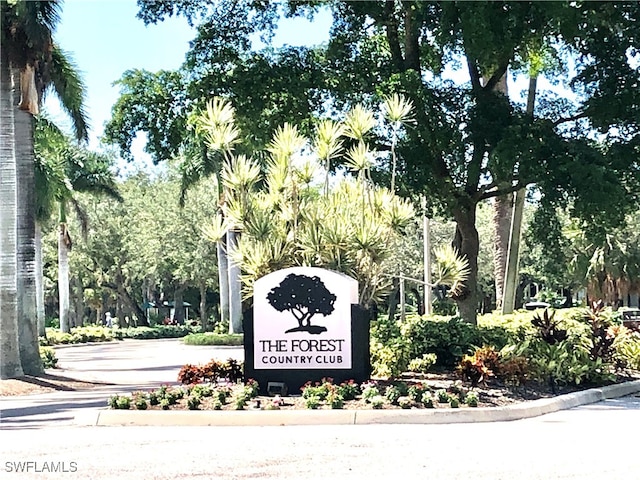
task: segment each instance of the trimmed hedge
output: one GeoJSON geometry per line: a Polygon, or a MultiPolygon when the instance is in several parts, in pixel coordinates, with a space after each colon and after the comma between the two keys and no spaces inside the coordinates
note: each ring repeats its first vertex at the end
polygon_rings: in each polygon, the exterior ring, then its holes
{"type": "Polygon", "coordinates": [[[182,340],[185,345],[209,345],[213,346],[217,345],[228,346],[242,346],[244,338],[242,334],[220,334],[209,332],[197,333],[186,335],[182,340]]]}
{"type": "Polygon", "coordinates": [[[126,338],[133,339],[150,339],[173,338],[181,338],[193,333],[197,333],[200,332],[200,327],[196,327],[183,325],[159,325],[152,327],[132,327],[124,329],[114,329],[113,332],[117,339],[122,339],[126,338]]]}

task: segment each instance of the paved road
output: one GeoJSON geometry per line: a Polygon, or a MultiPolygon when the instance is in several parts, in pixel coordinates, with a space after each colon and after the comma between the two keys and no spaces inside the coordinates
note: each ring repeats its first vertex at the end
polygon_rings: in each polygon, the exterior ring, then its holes
{"type": "Polygon", "coordinates": [[[80,392],[60,392],[16,398],[8,397],[0,397],[0,429],[4,429],[72,424],[76,414],[83,410],[104,408],[106,401],[110,395],[138,390],[155,388],[163,384],[177,384],[177,374],[185,363],[200,364],[205,363],[214,358],[221,360],[231,358],[243,360],[243,351],[241,347],[186,346],[177,339],[165,339],[163,340],[136,340],[60,348],[56,350],[60,368],[52,373],[88,381],[97,381],[114,384],[80,392]]]}
{"type": "Polygon", "coordinates": [[[232,480],[257,478],[290,480],[377,479],[464,480],[615,480],[640,478],[640,459],[635,432],[640,431],[640,398],[627,397],[526,420],[486,424],[420,425],[307,426],[303,427],[85,427],[47,428],[38,430],[0,431],[0,479],[42,479],[76,478],[102,480],[111,479],[125,480],[132,479],[162,480],[191,478],[232,480]],[[42,470],[44,463],[72,466],[77,470],[74,474],[18,473],[12,472],[20,461],[31,461],[42,470]]]}
{"type": "MultiPolygon", "coordinates": [[[[527,420],[486,424],[321,426],[287,427],[81,427],[72,425],[71,420],[79,408],[102,408],[110,386],[99,391],[40,395],[27,400],[0,399],[3,417],[0,432],[0,479],[26,479],[71,478],[104,480],[197,478],[226,480],[261,478],[292,480],[339,479],[516,480],[540,480],[563,479],[596,480],[640,479],[640,459],[635,432],[640,431],[640,398],[633,396],[598,403],[527,420]],[[43,472],[53,468],[67,471],[55,473],[43,472]]],[[[186,347],[175,341],[146,341],[61,349],[58,353],[66,373],[87,379],[115,381],[128,385],[115,390],[172,381],[183,363],[203,363],[213,358],[241,358],[242,352],[237,348],[186,347]],[[132,370],[131,363],[134,359],[141,368],[132,370]]]]}

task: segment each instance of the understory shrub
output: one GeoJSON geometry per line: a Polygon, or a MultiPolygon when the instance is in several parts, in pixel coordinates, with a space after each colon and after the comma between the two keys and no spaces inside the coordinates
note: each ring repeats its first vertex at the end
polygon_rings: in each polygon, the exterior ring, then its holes
{"type": "Polygon", "coordinates": [[[243,346],[243,334],[220,334],[209,332],[205,332],[203,333],[192,333],[183,337],[182,342],[187,345],[209,345],[214,346],[218,345],[231,346],[243,346]]]}
{"type": "Polygon", "coordinates": [[[49,328],[46,329],[47,338],[40,337],[40,345],[72,344],[96,342],[108,342],[114,340],[114,336],[110,328],[99,326],[84,326],[82,327],[72,327],[70,333],[65,333],[49,328]]]}
{"type": "Polygon", "coordinates": [[[178,381],[184,385],[189,385],[207,382],[214,383],[221,381],[226,381],[232,383],[236,383],[242,379],[243,364],[234,359],[230,358],[224,362],[213,359],[205,365],[197,365],[187,364],[182,367],[178,375],[178,381]]]}
{"type": "Polygon", "coordinates": [[[44,346],[40,346],[39,349],[40,355],[43,365],[44,369],[50,369],[57,368],[58,359],[53,348],[48,347],[44,346]]]}
{"type": "Polygon", "coordinates": [[[134,339],[150,339],[173,338],[181,338],[194,333],[200,333],[201,329],[201,326],[181,325],[158,325],[151,327],[140,327],[118,328],[111,329],[115,338],[121,339],[125,338],[134,339]]]}

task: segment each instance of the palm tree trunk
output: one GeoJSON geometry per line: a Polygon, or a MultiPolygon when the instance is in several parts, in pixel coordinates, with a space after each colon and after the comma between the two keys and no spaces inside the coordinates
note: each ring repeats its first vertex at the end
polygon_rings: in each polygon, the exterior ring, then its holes
{"type": "Polygon", "coordinates": [[[221,239],[216,243],[217,251],[219,281],[220,313],[220,321],[222,324],[229,322],[229,287],[228,264],[227,252],[226,252],[224,240],[221,239]]]}
{"type": "Polygon", "coordinates": [[[13,67],[14,86],[20,78],[21,90],[14,89],[14,104],[20,103],[21,107],[14,112],[14,123],[17,188],[17,273],[18,329],[21,360],[24,373],[30,375],[41,375],[44,371],[39,352],[36,311],[35,229],[35,171],[33,138],[34,132],[33,115],[27,110],[27,106],[37,105],[37,93],[35,100],[32,96],[35,90],[26,86],[33,87],[33,68],[22,71],[13,67]]]}
{"type": "Polygon", "coordinates": [[[14,112],[11,77],[7,57],[3,54],[0,63],[0,201],[0,268],[0,378],[11,378],[23,375],[19,349],[17,312],[17,247],[16,243],[17,227],[17,211],[16,166],[14,144],[14,112]]]}
{"type": "Polygon", "coordinates": [[[228,266],[229,288],[229,314],[230,318],[229,327],[229,333],[233,334],[242,333],[241,289],[240,266],[233,258],[234,251],[237,247],[237,233],[230,228],[227,232],[227,252],[228,266]]]}
{"type": "Polygon", "coordinates": [[[36,281],[36,313],[38,332],[38,336],[46,338],[46,320],[44,294],[44,279],[42,253],[42,232],[40,224],[36,222],[35,237],[35,243],[36,281]]]}
{"type": "MultiPolygon", "coordinates": [[[[70,333],[69,314],[69,252],[68,235],[66,223],[61,222],[59,226],[58,239],[58,279],[59,301],[59,312],[60,330],[65,333],[70,333]]],[[[64,211],[63,206],[60,211],[64,211]]],[[[63,217],[64,213],[60,215],[63,217]]]]}

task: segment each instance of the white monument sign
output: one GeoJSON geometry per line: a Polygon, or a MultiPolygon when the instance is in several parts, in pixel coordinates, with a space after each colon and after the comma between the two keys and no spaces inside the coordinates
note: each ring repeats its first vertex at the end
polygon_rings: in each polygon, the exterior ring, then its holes
{"type": "Polygon", "coordinates": [[[358,285],[357,281],[341,273],[314,267],[295,267],[277,271],[258,279],[254,286],[254,369],[350,369],[352,365],[351,324],[351,304],[358,304],[358,285]]]}

